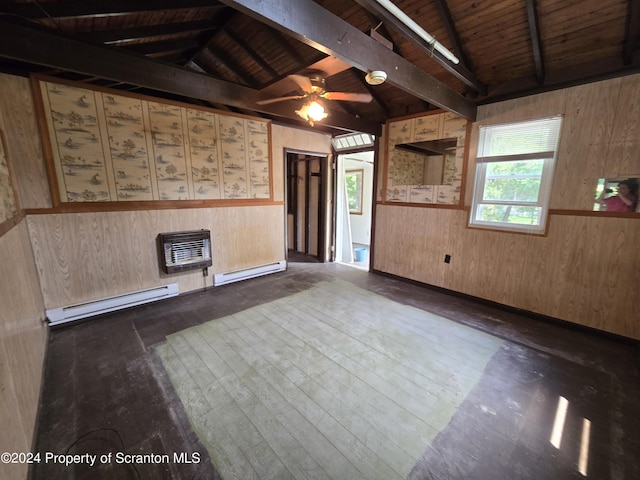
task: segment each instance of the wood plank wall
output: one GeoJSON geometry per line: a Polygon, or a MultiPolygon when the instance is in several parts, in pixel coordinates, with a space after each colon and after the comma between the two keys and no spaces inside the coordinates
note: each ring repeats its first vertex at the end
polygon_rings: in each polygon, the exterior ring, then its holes
{"type": "Polygon", "coordinates": [[[49,191],[47,175],[43,157],[43,150],[40,140],[34,104],[28,79],[4,74],[0,74],[0,114],[2,118],[7,150],[11,153],[16,180],[20,205],[23,209],[52,207],[51,198],[49,191]]]}
{"type": "MultiPolygon", "coordinates": [[[[43,321],[44,306],[38,276],[29,238],[26,219],[21,214],[3,224],[0,234],[0,325],[0,452],[32,452],[32,440],[37,414],[47,337],[47,329],[43,321]]],[[[46,182],[44,171],[31,170],[23,161],[25,155],[41,158],[41,149],[32,140],[37,129],[34,117],[23,112],[33,112],[28,89],[28,81],[0,74],[0,125],[5,141],[5,153],[15,175],[24,176],[25,181],[17,190],[19,206],[43,200],[43,194],[32,196],[32,189],[46,182]]],[[[0,479],[26,479],[28,465],[0,463],[0,479]]],[[[46,200],[37,206],[46,205],[46,200]]]]}
{"type": "MultiPolygon", "coordinates": [[[[0,238],[0,306],[0,397],[0,452],[32,452],[32,437],[35,425],[47,338],[47,330],[43,321],[44,307],[25,219],[0,238]]],[[[26,479],[27,465],[0,463],[0,479],[26,479]]]]}
{"type": "Polygon", "coordinates": [[[198,209],[32,215],[28,217],[30,235],[39,271],[44,301],[47,308],[66,306],[171,283],[178,283],[181,293],[212,286],[213,274],[229,272],[284,260],[284,213],[281,205],[256,207],[232,207],[208,209],[198,209]],[[209,228],[211,233],[213,266],[209,270],[209,275],[205,278],[200,270],[167,275],[160,271],[156,243],[157,233],[209,228]]]}
{"type": "MultiPolygon", "coordinates": [[[[467,227],[471,194],[466,194],[464,210],[455,210],[377,205],[374,267],[381,271],[624,336],[640,339],[636,296],[640,283],[640,218],[617,218],[591,212],[597,178],[640,173],[640,75],[634,75],[480,107],[470,141],[475,146],[478,125],[506,122],[559,114],[564,114],[564,124],[554,180],[548,235],[538,236],[471,229],[467,227]],[[444,264],[444,254],[452,255],[450,264],[444,264]]],[[[475,149],[471,148],[466,191],[472,193],[475,149]]]]}

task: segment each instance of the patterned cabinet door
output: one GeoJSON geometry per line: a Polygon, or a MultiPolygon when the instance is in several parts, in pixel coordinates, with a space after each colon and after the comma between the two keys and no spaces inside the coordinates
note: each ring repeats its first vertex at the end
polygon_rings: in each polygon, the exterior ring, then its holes
{"type": "Polygon", "coordinates": [[[435,140],[443,138],[447,138],[443,134],[443,114],[439,114],[435,115],[431,115],[420,117],[413,119],[414,125],[414,135],[412,141],[435,140]]]}
{"type": "Polygon", "coordinates": [[[102,93],[100,96],[105,122],[106,138],[108,139],[109,153],[107,160],[114,181],[115,195],[119,201],[154,200],[154,188],[155,172],[152,172],[153,161],[150,152],[152,151],[147,144],[147,133],[148,129],[145,125],[143,103],[140,99],[102,93]]]}
{"type": "Polygon", "coordinates": [[[249,192],[247,177],[248,174],[247,161],[246,138],[244,121],[239,118],[224,116],[220,116],[219,120],[220,136],[222,144],[222,160],[223,174],[222,172],[224,199],[248,198],[249,192]]]}
{"type": "Polygon", "coordinates": [[[443,185],[438,185],[437,203],[453,205],[461,203],[461,196],[463,176],[464,158],[468,121],[454,114],[448,112],[443,114],[443,138],[457,138],[457,145],[453,161],[445,163],[445,169],[443,177],[443,185]]]}
{"type": "Polygon", "coordinates": [[[179,106],[153,102],[149,102],[148,105],[152,139],[153,156],[155,163],[155,171],[157,182],[157,188],[160,200],[185,200],[190,198],[190,184],[187,175],[187,163],[185,147],[185,122],[182,115],[182,110],[179,106]]]}
{"type": "Polygon", "coordinates": [[[390,123],[388,131],[388,144],[390,147],[396,144],[401,143],[409,142],[413,140],[413,121],[410,119],[390,123]]]}
{"type": "Polygon", "coordinates": [[[271,194],[269,156],[269,142],[268,127],[266,123],[249,120],[247,124],[249,160],[251,198],[270,198],[271,194]]]}
{"type": "Polygon", "coordinates": [[[191,170],[194,187],[193,191],[195,199],[218,199],[222,198],[220,177],[221,169],[220,155],[219,151],[220,147],[217,115],[211,112],[192,109],[187,109],[188,143],[191,161],[191,170]]]}
{"type": "Polygon", "coordinates": [[[61,200],[68,202],[90,202],[115,200],[110,191],[107,179],[107,169],[105,165],[105,151],[109,149],[99,125],[97,101],[98,93],[90,90],[73,86],[42,82],[41,92],[45,102],[45,112],[49,133],[52,154],[54,158],[61,200]]]}
{"type": "Polygon", "coordinates": [[[388,130],[387,177],[385,197],[386,201],[395,202],[407,202],[409,190],[404,182],[407,175],[407,166],[409,163],[409,155],[393,148],[396,144],[408,142],[412,141],[413,135],[413,124],[412,119],[390,122],[388,130]]]}
{"type": "Polygon", "coordinates": [[[468,121],[454,114],[448,112],[443,114],[442,113],[443,123],[442,136],[439,138],[457,138],[458,142],[457,147],[464,147],[466,142],[466,137],[468,121]]]}
{"type": "Polygon", "coordinates": [[[42,112],[46,120],[53,167],[61,202],[134,201],[165,200],[213,200],[248,199],[271,200],[271,136],[270,122],[243,116],[227,115],[206,109],[153,100],[141,96],[120,94],[112,91],[93,90],[79,86],[40,80],[38,92],[42,100],[42,112]]]}

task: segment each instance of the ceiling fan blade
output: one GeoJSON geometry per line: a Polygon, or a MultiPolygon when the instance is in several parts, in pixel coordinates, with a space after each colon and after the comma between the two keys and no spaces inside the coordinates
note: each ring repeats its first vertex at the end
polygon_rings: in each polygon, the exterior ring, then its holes
{"type": "Polygon", "coordinates": [[[358,93],[336,92],[326,92],[321,95],[321,97],[330,100],[347,101],[363,103],[368,103],[372,101],[372,95],[365,93],[358,93]]]}
{"type": "Polygon", "coordinates": [[[301,98],[305,98],[306,95],[293,95],[295,96],[290,96],[278,97],[259,101],[255,102],[259,105],[265,105],[283,101],[301,99],[301,98]]]}
{"type": "Polygon", "coordinates": [[[311,81],[308,77],[301,75],[292,74],[287,77],[293,80],[305,93],[311,93],[313,90],[313,85],[311,81]]]}

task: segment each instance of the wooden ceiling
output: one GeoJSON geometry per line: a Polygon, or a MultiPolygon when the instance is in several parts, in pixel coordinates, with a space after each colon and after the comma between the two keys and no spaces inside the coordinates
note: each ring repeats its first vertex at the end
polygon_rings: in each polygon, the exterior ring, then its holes
{"type": "Polygon", "coordinates": [[[287,75],[324,70],[328,91],[368,93],[374,98],[370,103],[329,101],[330,116],[315,128],[336,134],[354,130],[377,133],[386,119],[442,108],[474,120],[479,104],[639,71],[640,63],[640,0],[394,0],[395,5],[460,60],[454,65],[374,0],[36,0],[4,0],[0,6],[0,70],[20,75],[35,72],[107,87],[154,95],[272,119],[281,123],[308,126],[293,112],[300,107],[301,100],[264,104],[256,103],[270,98],[301,93],[287,75]],[[364,80],[368,70],[385,70],[388,75],[387,82],[373,87],[364,80]]]}

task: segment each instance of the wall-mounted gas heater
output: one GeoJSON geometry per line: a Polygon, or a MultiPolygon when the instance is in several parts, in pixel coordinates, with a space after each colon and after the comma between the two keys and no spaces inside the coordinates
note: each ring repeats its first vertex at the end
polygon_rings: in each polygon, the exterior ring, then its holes
{"type": "Polygon", "coordinates": [[[173,273],[196,269],[201,269],[212,266],[210,234],[210,230],[197,230],[193,231],[187,231],[167,233],[162,233],[158,235],[158,249],[160,266],[165,273],[173,273]]]}

